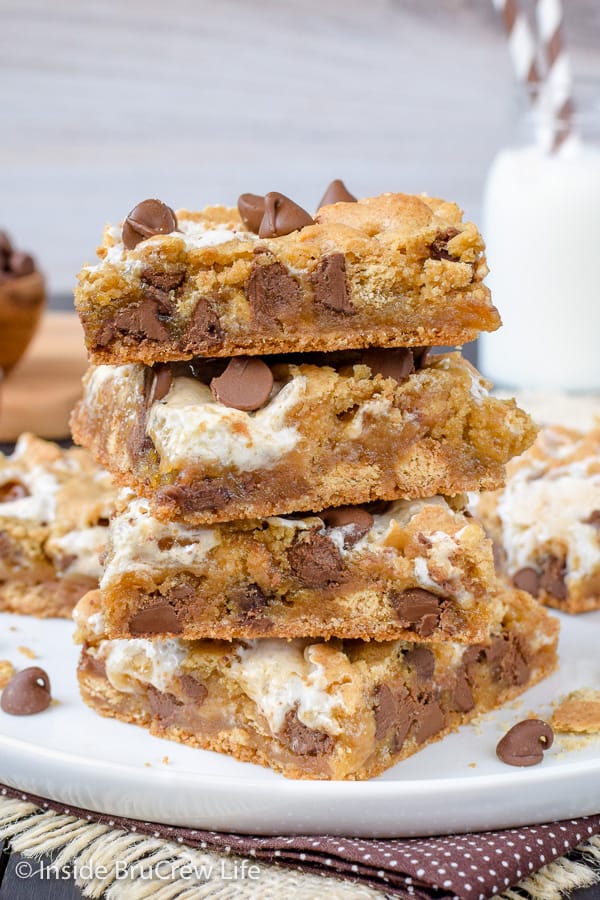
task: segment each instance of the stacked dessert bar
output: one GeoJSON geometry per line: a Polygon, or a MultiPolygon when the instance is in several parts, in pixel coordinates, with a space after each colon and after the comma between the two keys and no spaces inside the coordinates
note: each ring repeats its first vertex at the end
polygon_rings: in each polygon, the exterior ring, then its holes
{"type": "Polygon", "coordinates": [[[120,228],[107,228],[98,264],[82,271],[76,298],[93,364],[72,421],[73,434],[126,489],[112,523],[100,590],[89,592],[76,608],[78,638],[83,645],[79,673],[83,698],[99,713],[144,725],[156,734],[270,766],[290,777],[354,779],[371,777],[473,717],[517,695],[551,671],[556,663],[556,623],[526,593],[502,587],[495,574],[490,540],[465,510],[464,492],[502,487],[506,462],[532,444],[536,428],[514,402],[493,399],[480,375],[457,353],[432,355],[430,346],[461,343],[500,325],[483,280],[486,270],[481,237],[453,203],[396,193],[358,201],[334,181],[314,218],[282,194],[242,195],[237,208],[211,207],[202,212],[174,211],[155,199],[138,204],[120,228]]]}

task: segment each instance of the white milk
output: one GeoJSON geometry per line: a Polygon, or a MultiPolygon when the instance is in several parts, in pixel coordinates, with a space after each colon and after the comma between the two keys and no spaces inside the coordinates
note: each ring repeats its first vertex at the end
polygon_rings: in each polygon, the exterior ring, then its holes
{"type": "Polygon", "coordinates": [[[504,324],[497,333],[481,336],[479,361],[482,372],[498,385],[589,391],[600,391],[600,148],[584,147],[573,142],[557,155],[550,155],[533,146],[503,151],[496,158],[487,180],[484,209],[484,234],[490,271],[488,283],[504,324]]]}

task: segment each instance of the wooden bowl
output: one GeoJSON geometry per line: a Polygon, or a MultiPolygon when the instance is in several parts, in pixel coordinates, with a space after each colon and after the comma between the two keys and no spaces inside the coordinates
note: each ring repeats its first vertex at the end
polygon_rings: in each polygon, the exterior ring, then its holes
{"type": "Polygon", "coordinates": [[[38,326],[45,304],[45,284],[43,276],[37,271],[32,274],[0,282],[0,367],[5,373],[13,367],[25,352],[38,326]]]}

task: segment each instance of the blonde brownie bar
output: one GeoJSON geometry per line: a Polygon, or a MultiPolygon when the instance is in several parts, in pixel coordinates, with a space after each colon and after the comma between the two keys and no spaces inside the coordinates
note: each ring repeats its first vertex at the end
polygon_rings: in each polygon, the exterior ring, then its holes
{"type": "Polygon", "coordinates": [[[376,775],[478,715],[522,693],[555,669],[558,623],[524,592],[507,593],[507,613],[488,643],[467,646],[448,641],[424,645],[403,641],[380,642],[262,639],[226,642],[208,640],[188,642],[176,638],[108,640],[98,633],[98,622],[88,619],[87,643],[83,648],[78,672],[83,700],[99,713],[144,726],[153,734],[268,766],[290,778],[333,779],[366,779],[376,775]]]}
{"type": "Polygon", "coordinates": [[[78,606],[77,616],[87,620],[90,610],[100,611],[105,636],[113,638],[177,635],[185,639],[259,637],[331,637],[385,640],[395,638],[472,643],[485,640],[503,615],[490,542],[477,522],[452,509],[443,497],[422,501],[398,501],[365,507],[333,508],[310,516],[274,517],[195,528],[153,518],[148,500],[135,498],[112,521],[101,586],[101,602],[92,594],[78,606]]]}
{"type": "Polygon", "coordinates": [[[109,475],[95,464],[87,452],[79,448],[65,449],[29,434],[20,436],[12,456],[0,455],[0,610],[40,616],[71,616],[73,606],[81,596],[98,585],[101,570],[99,559],[105,548],[109,518],[113,510],[116,493],[109,475]]]}
{"type": "Polygon", "coordinates": [[[527,590],[545,604],[573,613],[600,608],[600,423],[586,432],[555,426],[544,426],[532,448],[508,465],[508,479],[505,489],[472,498],[472,508],[482,519],[497,548],[497,555],[502,571],[517,587],[527,590]]]}
{"type": "Polygon", "coordinates": [[[118,482],[149,498],[158,518],[179,518],[193,525],[368,502],[375,499],[418,498],[501,486],[504,480],[504,463],[532,443],[536,430],[528,416],[512,402],[491,398],[479,374],[458,353],[417,359],[411,350],[389,350],[350,355],[324,355],[319,365],[300,361],[305,357],[251,359],[270,382],[258,384],[260,408],[248,410],[244,400],[257,389],[257,379],[241,377],[228,385],[225,398],[220,388],[236,360],[192,363],[156,370],[140,365],[92,367],[84,380],[84,397],[76,408],[71,422],[74,439],[90,449],[99,463],[108,466],[118,482]],[[222,376],[210,378],[215,365],[228,368],[222,376]]]}
{"type": "Polygon", "coordinates": [[[305,213],[291,233],[261,238],[242,221],[238,209],[215,206],[201,212],[173,211],[158,201],[144,201],[130,213],[122,227],[107,227],[98,254],[100,262],[81,271],[75,297],[92,360],[98,363],[177,361],[198,355],[214,357],[377,346],[455,345],[474,339],[481,330],[494,331],[501,321],[482,280],[487,273],[483,242],[474,224],[465,222],[457,205],[424,196],[385,194],[379,197],[322,206],[314,221],[305,213]]]}

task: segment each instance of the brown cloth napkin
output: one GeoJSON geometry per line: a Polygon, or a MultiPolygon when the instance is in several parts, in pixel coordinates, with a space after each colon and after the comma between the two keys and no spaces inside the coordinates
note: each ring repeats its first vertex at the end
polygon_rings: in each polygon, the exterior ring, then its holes
{"type": "Polygon", "coordinates": [[[1,787],[1,795],[29,801],[42,808],[51,809],[128,832],[138,832],[199,848],[251,857],[300,869],[358,881],[395,896],[426,900],[437,898],[441,900],[486,900],[514,885],[543,866],[574,850],[579,844],[600,833],[600,814],[576,819],[505,830],[426,838],[394,839],[368,839],[320,836],[258,837],[168,826],[100,814],[72,807],[6,787],[1,787]]]}

